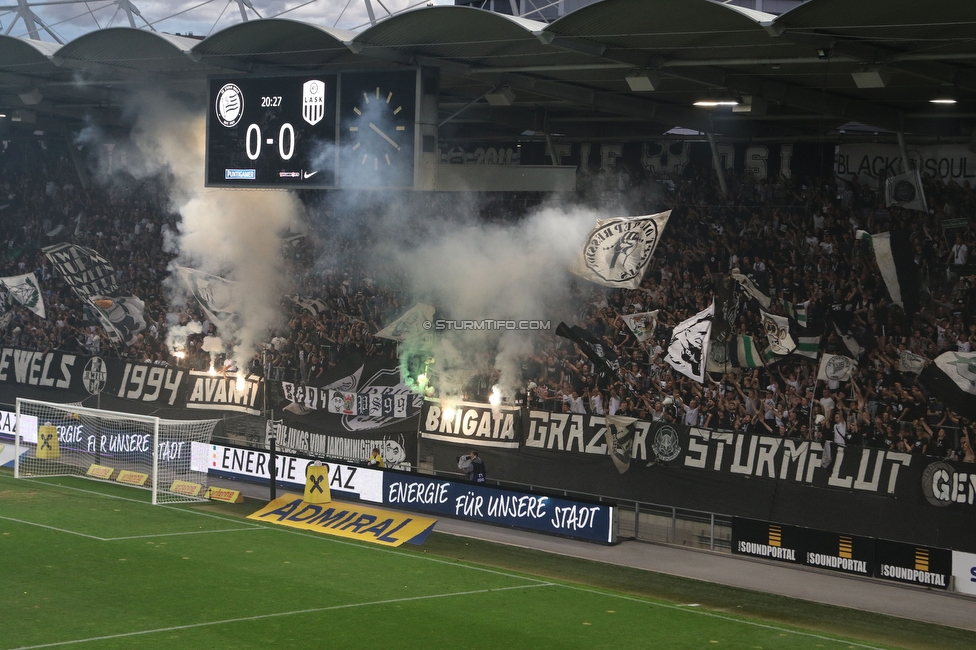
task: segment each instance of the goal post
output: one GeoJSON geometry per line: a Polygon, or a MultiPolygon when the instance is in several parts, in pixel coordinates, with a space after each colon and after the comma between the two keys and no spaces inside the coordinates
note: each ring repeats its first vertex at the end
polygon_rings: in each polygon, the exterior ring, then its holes
{"type": "Polygon", "coordinates": [[[89,408],[79,405],[18,398],[16,402],[15,452],[14,470],[15,478],[52,476],[76,476],[150,489],[153,504],[204,500],[207,488],[207,475],[199,462],[191,463],[194,443],[209,445],[217,420],[168,420],[157,417],[89,408]]]}

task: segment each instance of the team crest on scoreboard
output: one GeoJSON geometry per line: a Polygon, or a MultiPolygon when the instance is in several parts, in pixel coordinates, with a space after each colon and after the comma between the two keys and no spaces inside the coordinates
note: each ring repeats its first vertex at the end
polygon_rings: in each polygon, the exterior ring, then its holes
{"type": "Polygon", "coordinates": [[[323,119],[325,112],[326,90],[325,84],[319,80],[308,80],[303,85],[302,113],[304,121],[313,126],[323,119]]]}
{"type": "Polygon", "coordinates": [[[244,106],[244,97],[242,92],[238,86],[232,83],[227,83],[218,91],[217,95],[215,108],[217,117],[222,125],[229,128],[236,126],[243,116],[244,106]]]}

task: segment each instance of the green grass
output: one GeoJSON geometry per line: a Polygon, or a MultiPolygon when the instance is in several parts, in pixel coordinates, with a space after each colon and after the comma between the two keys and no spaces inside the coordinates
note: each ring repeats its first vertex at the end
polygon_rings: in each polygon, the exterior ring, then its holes
{"type": "Polygon", "coordinates": [[[242,648],[347,646],[354,648],[726,648],[976,647],[976,634],[634,570],[434,533],[422,547],[386,548],[245,520],[261,503],[150,506],[144,491],[79,479],[56,478],[17,482],[4,470],[0,480],[0,647],[159,648],[242,648]]]}

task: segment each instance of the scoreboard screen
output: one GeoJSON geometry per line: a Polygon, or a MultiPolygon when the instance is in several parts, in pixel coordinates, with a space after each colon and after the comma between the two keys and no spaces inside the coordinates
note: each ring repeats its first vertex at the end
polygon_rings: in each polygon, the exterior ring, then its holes
{"type": "Polygon", "coordinates": [[[413,188],[413,178],[417,106],[417,70],[263,77],[242,76],[210,78],[207,129],[206,186],[213,187],[301,189],[362,188],[413,188]]]}

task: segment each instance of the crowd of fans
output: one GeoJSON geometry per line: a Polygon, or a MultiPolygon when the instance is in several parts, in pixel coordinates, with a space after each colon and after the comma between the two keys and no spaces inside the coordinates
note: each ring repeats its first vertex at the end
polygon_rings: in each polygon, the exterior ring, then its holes
{"type": "MultiPolygon", "coordinates": [[[[538,335],[534,353],[522,357],[522,379],[530,406],[577,413],[614,414],[699,426],[822,440],[974,461],[972,423],[940,405],[911,373],[899,371],[899,354],[904,349],[930,359],[948,350],[968,351],[976,331],[976,270],[967,256],[976,244],[971,216],[976,208],[976,190],[970,186],[926,180],[930,213],[886,208],[876,179],[815,185],[802,179],[729,177],[727,197],[721,194],[713,171],[688,169],[683,175],[635,180],[637,175],[606,173],[580,187],[577,201],[633,214],[674,210],[648,274],[638,290],[606,290],[580,280],[572,288],[578,324],[615,352],[620,363],[619,377],[601,378],[573,343],[550,332],[538,335]],[[817,382],[817,361],[790,355],[767,367],[708,375],[704,385],[675,372],[664,360],[673,326],[711,304],[717,280],[737,268],[773,299],[770,311],[783,313],[785,303],[806,308],[809,329],[822,333],[821,352],[850,354],[831,324],[838,313],[864,348],[852,381],[817,382]],[[874,233],[900,229],[910,232],[926,294],[922,310],[909,317],[891,301],[866,242],[855,238],[858,229],[874,233]],[[659,327],[641,343],[620,316],[658,309],[659,327]],[[967,227],[944,231],[943,220],[969,218],[967,227]]],[[[203,333],[188,340],[185,358],[175,358],[165,344],[167,327],[207,319],[197,304],[171,308],[164,284],[173,255],[162,244],[178,229],[179,217],[167,207],[165,178],[137,180],[119,175],[111,185],[81,184],[67,157],[50,154],[32,165],[4,165],[0,188],[0,277],[34,272],[43,287],[47,318],[42,320],[24,308],[9,303],[0,330],[4,346],[106,355],[204,369],[216,360],[203,349],[203,333]],[[136,295],[145,302],[147,326],[132,346],[111,340],[56,272],[40,248],[64,240],[95,249],[114,264],[120,295],[136,295]]],[[[283,298],[285,323],[268,333],[264,352],[256,352],[249,369],[267,372],[267,377],[320,385],[344,355],[381,356],[396,364],[397,344],[374,335],[415,302],[398,287],[373,280],[361,243],[365,227],[346,222],[342,233],[294,238],[284,245],[286,264],[301,302],[283,298]]],[[[523,196],[496,200],[482,210],[486,219],[514,219],[533,206],[523,196]]],[[[743,307],[731,327],[736,334],[761,335],[758,310],[743,307]]],[[[482,398],[499,374],[492,368],[471,384],[469,398],[482,398]]]]}

